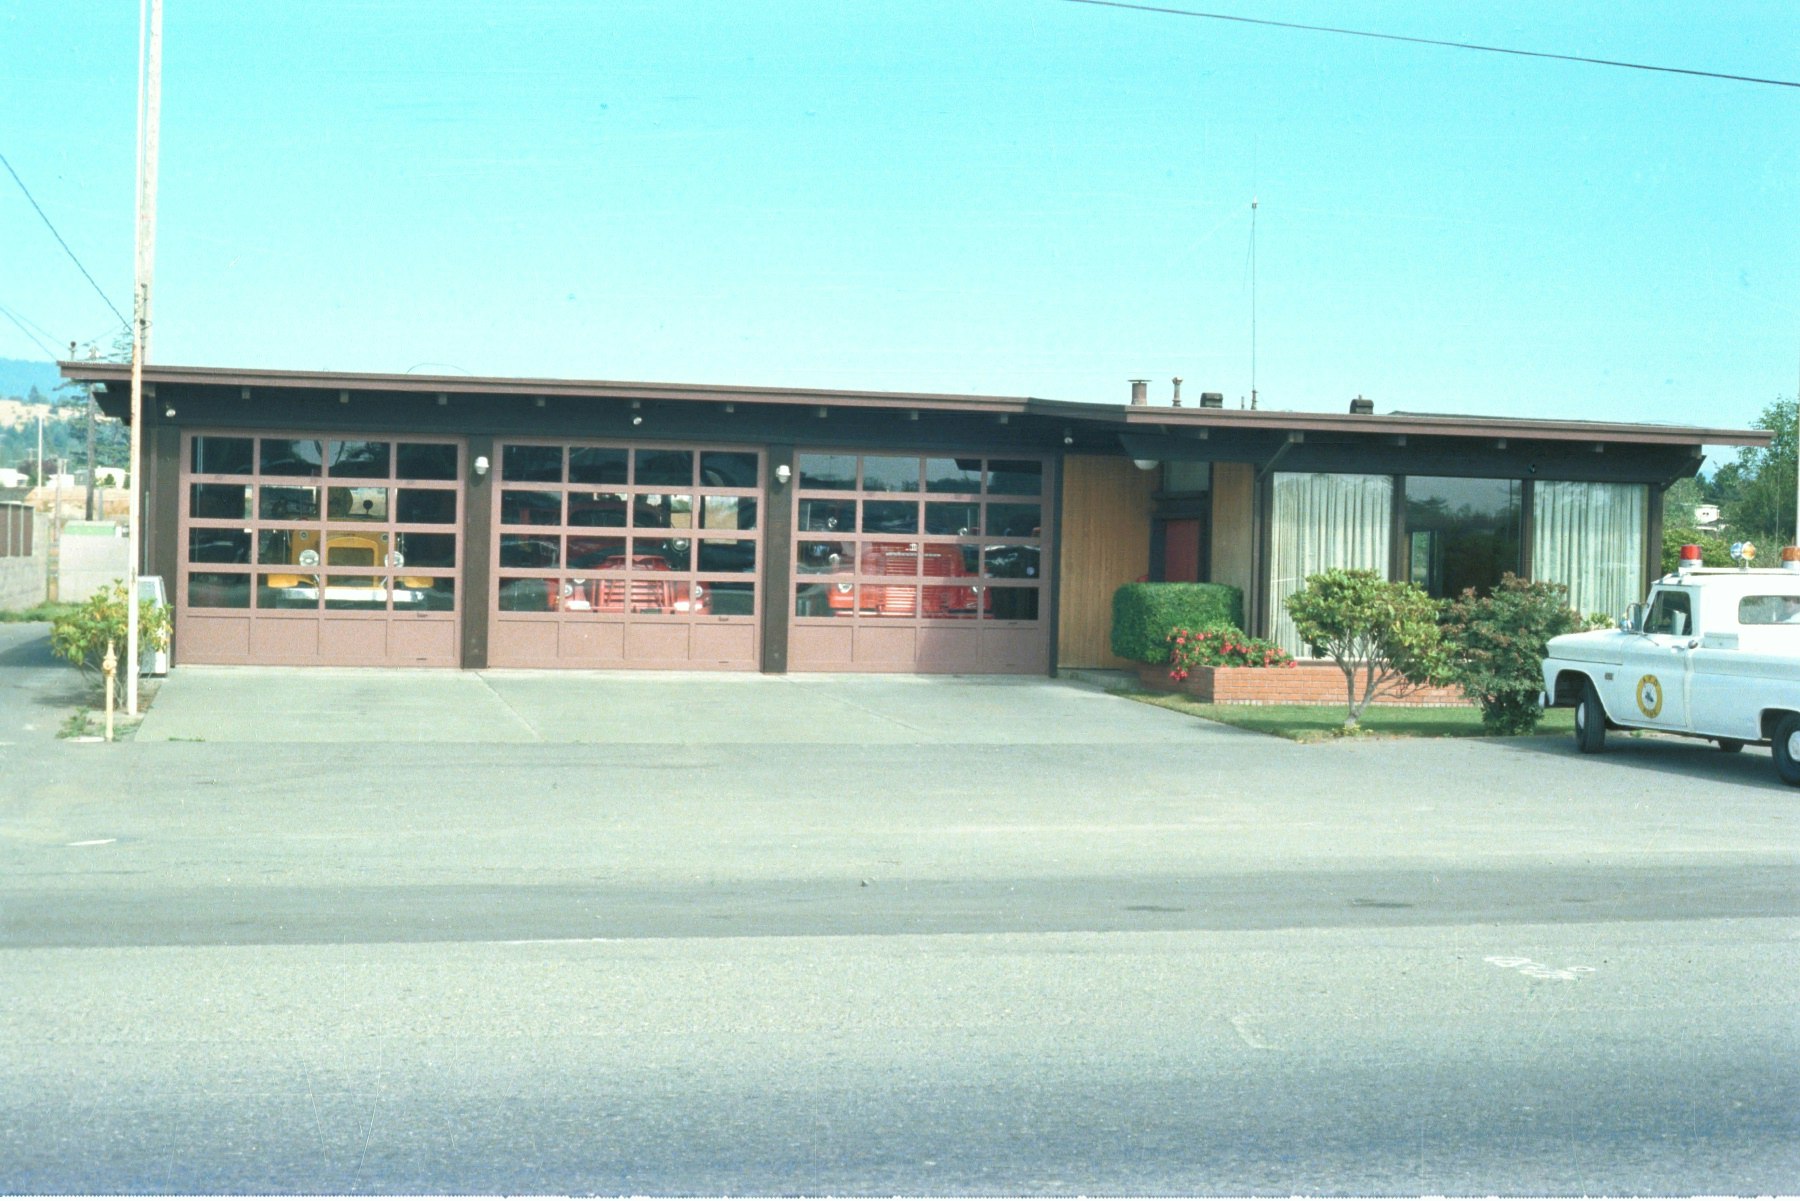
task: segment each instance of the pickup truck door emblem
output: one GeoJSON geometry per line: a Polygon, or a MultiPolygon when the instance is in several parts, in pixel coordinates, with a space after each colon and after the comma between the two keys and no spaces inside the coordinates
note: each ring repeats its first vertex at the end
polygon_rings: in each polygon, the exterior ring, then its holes
{"type": "Polygon", "coordinates": [[[1639,682],[1637,688],[1637,702],[1640,709],[1646,717],[1653,719],[1659,715],[1663,704],[1663,696],[1660,683],[1654,675],[1645,675],[1639,682]]]}

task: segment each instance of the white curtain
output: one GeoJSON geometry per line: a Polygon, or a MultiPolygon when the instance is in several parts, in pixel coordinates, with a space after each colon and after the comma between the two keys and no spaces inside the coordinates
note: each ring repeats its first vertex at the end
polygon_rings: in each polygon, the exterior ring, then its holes
{"type": "Polygon", "coordinates": [[[1644,485],[1554,481],[1537,483],[1534,488],[1532,555],[1534,577],[1563,584],[1569,589],[1569,606],[1584,616],[1598,613],[1617,618],[1630,603],[1643,599],[1649,488],[1644,485]]]}
{"type": "Polygon", "coordinates": [[[1368,475],[1279,473],[1275,474],[1268,616],[1269,637],[1298,657],[1308,654],[1283,604],[1287,597],[1303,589],[1307,576],[1332,568],[1366,568],[1387,579],[1389,573],[1392,530],[1393,482],[1390,476],[1368,475]]]}

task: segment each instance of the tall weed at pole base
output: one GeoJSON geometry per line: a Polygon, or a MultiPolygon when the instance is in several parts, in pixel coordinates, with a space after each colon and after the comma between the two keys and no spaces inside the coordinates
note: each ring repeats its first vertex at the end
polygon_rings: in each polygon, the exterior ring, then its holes
{"type": "MultiPolygon", "coordinates": [[[[53,621],[51,632],[51,649],[54,654],[76,666],[90,682],[98,683],[108,641],[125,646],[127,618],[127,591],[124,581],[116,580],[53,621]]],[[[139,605],[140,636],[144,650],[150,651],[166,649],[170,641],[169,608],[144,599],[139,605]]]]}
{"type": "Polygon", "coordinates": [[[1488,733],[1510,735],[1531,733],[1541,715],[1536,698],[1542,687],[1542,668],[1550,638],[1584,629],[1588,624],[1567,605],[1567,588],[1555,582],[1525,580],[1509,572],[1486,597],[1468,589],[1447,607],[1442,635],[1452,652],[1446,678],[1481,706],[1484,728],[1488,733]]]}

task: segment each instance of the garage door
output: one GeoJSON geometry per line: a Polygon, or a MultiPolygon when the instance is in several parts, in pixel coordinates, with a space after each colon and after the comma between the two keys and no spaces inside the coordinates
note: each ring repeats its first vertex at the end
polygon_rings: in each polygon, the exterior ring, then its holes
{"type": "Polygon", "coordinates": [[[501,445],[494,501],[495,540],[489,662],[497,666],[757,669],[760,641],[757,571],[761,556],[760,499],[764,457],[755,447],[531,442],[520,440],[501,445]]]}
{"type": "Polygon", "coordinates": [[[225,431],[188,435],[183,453],[179,535],[184,551],[176,593],[175,659],[189,663],[455,666],[459,660],[459,588],[463,445],[458,441],[394,437],[293,435],[225,431]]]}
{"type": "Polygon", "coordinates": [[[793,670],[1003,673],[1038,673],[1048,671],[1048,597],[1043,573],[1049,544],[1049,464],[1040,459],[881,454],[820,450],[797,453],[794,501],[794,547],[789,662],[793,670]]]}

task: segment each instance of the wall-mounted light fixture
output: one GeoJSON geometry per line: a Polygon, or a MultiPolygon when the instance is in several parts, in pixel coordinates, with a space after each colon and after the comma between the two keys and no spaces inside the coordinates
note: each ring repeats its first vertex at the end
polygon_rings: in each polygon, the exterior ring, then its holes
{"type": "Polygon", "coordinates": [[[792,473],[790,466],[784,463],[776,466],[774,473],[777,483],[784,485],[790,481],[792,473]]]}
{"type": "Polygon", "coordinates": [[[173,418],[176,414],[176,408],[171,404],[165,404],[163,414],[165,418],[173,418]]]}
{"type": "Polygon", "coordinates": [[[1133,463],[1136,468],[1143,471],[1151,471],[1156,469],[1160,465],[1160,461],[1152,459],[1134,459],[1133,463]]]}
{"type": "Polygon", "coordinates": [[[634,415],[631,419],[631,424],[635,427],[642,426],[644,418],[640,415],[634,415]]]}
{"type": "Polygon", "coordinates": [[[473,473],[478,479],[484,477],[488,474],[490,467],[489,459],[483,455],[476,455],[472,463],[473,473]]]}
{"type": "Polygon", "coordinates": [[[547,404],[547,399],[543,396],[537,396],[534,400],[535,407],[540,408],[545,408],[547,404]]]}
{"type": "Polygon", "coordinates": [[[346,390],[340,390],[338,394],[338,400],[341,405],[348,405],[350,398],[350,393],[346,390]]]}
{"type": "Polygon", "coordinates": [[[1065,428],[1062,437],[1062,441],[1065,446],[1070,446],[1074,444],[1074,440],[1071,429],[1065,428]]]}
{"type": "Polygon", "coordinates": [[[448,396],[444,393],[438,393],[436,397],[436,403],[440,406],[447,406],[448,402],[448,396]]]}

